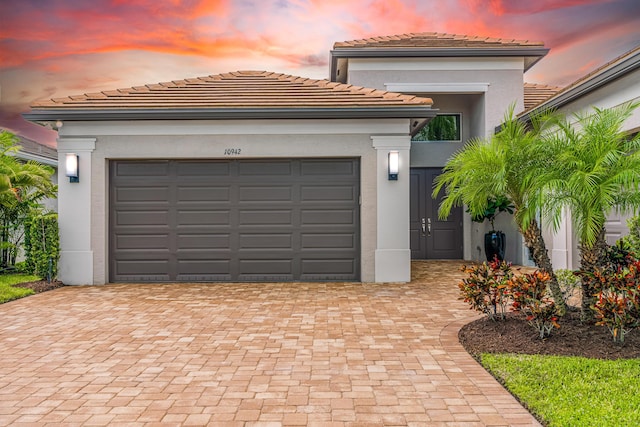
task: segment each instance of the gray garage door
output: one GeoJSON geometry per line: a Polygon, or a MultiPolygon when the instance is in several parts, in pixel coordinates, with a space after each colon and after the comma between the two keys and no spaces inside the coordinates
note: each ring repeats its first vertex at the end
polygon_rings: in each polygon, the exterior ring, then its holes
{"type": "Polygon", "coordinates": [[[188,161],[184,160],[149,161],[111,161],[110,166],[110,281],[115,282],[254,281],[351,281],[359,279],[359,163],[357,159],[284,159],[274,160],[188,161]]]}

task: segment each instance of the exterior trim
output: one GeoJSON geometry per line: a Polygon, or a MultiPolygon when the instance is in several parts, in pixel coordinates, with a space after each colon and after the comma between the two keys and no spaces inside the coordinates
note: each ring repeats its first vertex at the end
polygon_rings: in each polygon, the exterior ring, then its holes
{"type": "Polygon", "coordinates": [[[487,93],[491,83],[385,83],[385,87],[390,91],[399,92],[420,93],[418,92],[439,93],[459,93],[463,94],[476,93],[487,93]]]}
{"type": "Polygon", "coordinates": [[[29,113],[23,113],[23,118],[33,121],[74,120],[82,121],[86,120],[99,121],[128,120],[192,120],[211,119],[215,120],[234,119],[309,119],[324,118],[328,119],[337,118],[343,119],[348,118],[426,118],[435,116],[435,111],[429,106],[407,106],[396,106],[374,107],[364,108],[360,107],[352,108],[258,108],[232,109],[226,108],[212,109],[94,109],[36,109],[29,113]]]}
{"type": "Polygon", "coordinates": [[[361,58],[385,58],[438,57],[491,57],[520,56],[526,58],[524,71],[526,71],[534,65],[548,53],[550,49],[541,47],[531,48],[507,48],[504,47],[500,48],[344,48],[332,49],[330,52],[330,77],[331,81],[337,81],[338,59],[361,58]]]}

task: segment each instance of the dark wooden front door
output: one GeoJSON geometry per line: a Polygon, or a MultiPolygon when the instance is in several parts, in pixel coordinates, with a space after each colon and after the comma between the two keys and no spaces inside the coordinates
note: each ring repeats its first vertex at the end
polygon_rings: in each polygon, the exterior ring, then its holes
{"type": "Polygon", "coordinates": [[[462,224],[462,209],[458,207],[453,209],[449,217],[443,221],[438,218],[438,208],[444,192],[439,195],[437,199],[432,199],[433,180],[443,171],[439,168],[412,168],[410,172],[410,235],[411,255],[413,259],[463,259],[462,224]]]}

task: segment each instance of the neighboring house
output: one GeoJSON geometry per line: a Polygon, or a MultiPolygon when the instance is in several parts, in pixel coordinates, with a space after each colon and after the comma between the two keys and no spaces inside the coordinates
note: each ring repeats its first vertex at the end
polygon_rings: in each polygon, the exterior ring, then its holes
{"type": "MultiPolygon", "coordinates": [[[[56,149],[46,146],[22,136],[18,135],[18,144],[20,147],[19,151],[15,154],[16,157],[24,161],[36,161],[41,164],[53,167],[55,171],[51,178],[53,183],[57,185],[58,154],[56,149]]],[[[45,199],[42,204],[47,210],[57,211],[57,199],[45,199]]]]}
{"type": "MultiPolygon", "coordinates": [[[[593,71],[522,113],[521,117],[526,119],[531,113],[544,109],[553,108],[566,115],[581,114],[588,114],[595,107],[602,109],[614,107],[630,101],[640,101],[640,46],[593,71]]],[[[569,213],[563,219],[559,232],[554,234],[547,230],[545,240],[550,251],[554,268],[559,269],[567,268],[574,269],[579,268],[579,255],[577,238],[574,233],[569,213]]],[[[626,221],[627,217],[615,212],[611,212],[605,225],[607,242],[612,245],[622,236],[628,233],[626,221]]],[[[636,109],[631,117],[624,124],[624,130],[632,135],[640,131],[640,109],[636,109]]]]}
{"type": "MultiPolygon", "coordinates": [[[[450,156],[472,138],[490,136],[512,103],[518,112],[535,107],[560,89],[524,83],[522,74],[549,52],[541,42],[482,38],[434,33],[419,33],[336,43],[331,51],[330,82],[266,72],[237,72],[44,101],[33,104],[27,119],[40,122],[60,122],[58,149],[62,166],[68,155],[79,160],[79,183],[59,180],[59,201],[61,244],[60,277],[66,284],[101,284],[110,282],[251,281],[325,281],[403,282],[410,280],[411,259],[483,259],[483,235],[489,225],[473,223],[460,207],[445,222],[437,219],[438,200],[431,199],[431,184],[450,156]]],[[[528,253],[508,214],[495,221],[508,235],[507,258],[517,263],[528,263],[528,253]]]]}

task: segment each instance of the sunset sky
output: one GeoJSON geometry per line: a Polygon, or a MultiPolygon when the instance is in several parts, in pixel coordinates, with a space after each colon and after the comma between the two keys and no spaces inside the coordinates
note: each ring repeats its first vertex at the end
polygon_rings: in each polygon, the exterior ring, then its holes
{"type": "Polygon", "coordinates": [[[525,81],[563,86],[640,44],[640,0],[288,0],[0,0],[0,126],[49,145],[55,145],[56,133],[24,121],[20,115],[35,100],[241,70],[267,70],[315,78],[328,78],[329,51],[334,42],[410,32],[439,32],[543,41],[551,52],[525,75],[525,81]]]}

